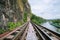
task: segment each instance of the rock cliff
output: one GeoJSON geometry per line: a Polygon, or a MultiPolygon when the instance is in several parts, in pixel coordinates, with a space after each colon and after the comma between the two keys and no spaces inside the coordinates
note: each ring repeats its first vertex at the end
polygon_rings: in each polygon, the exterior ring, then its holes
{"type": "Polygon", "coordinates": [[[14,22],[15,23],[20,21],[24,22],[24,19],[27,20],[27,16],[30,14],[31,10],[28,0],[0,0],[0,28],[6,29],[6,26],[8,22],[14,22]],[[26,18],[25,16],[26,14],[26,18]]]}

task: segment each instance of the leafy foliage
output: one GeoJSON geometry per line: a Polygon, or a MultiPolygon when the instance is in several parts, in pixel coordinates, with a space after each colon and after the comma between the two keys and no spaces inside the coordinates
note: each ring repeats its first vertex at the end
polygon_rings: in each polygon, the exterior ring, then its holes
{"type": "MultiPolygon", "coordinates": [[[[2,13],[6,16],[8,15],[9,17],[6,17],[8,19],[8,21],[6,20],[5,21],[7,21],[6,24],[7,26],[6,27],[8,31],[11,30],[15,29],[17,27],[23,24],[23,22],[16,22],[15,24],[13,20],[14,20],[14,16],[17,19],[17,21],[19,20],[19,21],[21,21],[21,19],[23,19],[24,22],[26,22],[27,21],[27,13],[26,13],[27,11],[24,13],[24,10],[23,9],[27,8],[25,7],[26,5],[25,5],[27,3],[27,0],[9,0],[9,4],[7,3],[8,4],[7,7],[10,8],[13,11],[11,12],[12,14],[11,15],[8,13],[8,14],[2,13]],[[23,13],[24,13],[24,18],[22,16],[23,16],[23,13]],[[10,18],[10,16],[13,16],[10,18]],[[13,21],[12,23],[11,20],[13,21]],[[8,6],[10,4],[10,6],[8,6]],[[21,16],[18,16],[21,15],[21,16]],[[15,10],[15,9],[17,9],[15,10]],[[22,18],[20,19],[20,18],[22,18]],[[10,20],[10,19],[12,19],[10,20]],[[10,21],[10,22],[9,21],[10,21]]],[[[6,5],[5,5],[5,2],[7,2],[7,1],[5,1],[4,2],[2,1],[0,2],[0,6],[2,9],[5,9],[5,7],[6,5]]],[[[6,30],[0,29],[0,34],[5,32],[6,30]]],[[[5,12],[4,10],[1,11],[5,12]]],[[[6,12],[8,12],[8,10],[6,12]]],[[[9,10],[9,12],[11,11],[9,10]]],[[[2,15],[2,14],[1,14],[2,15]]]]}
{"type": "Polygon", "coordinates": [[[10,21],[7,25],[9,30],[12,30],[18,26],[19,26],[23,23],[17,22],[18,23],[11,22],[10,21]]]}
{"type": "Polygon", "coordinates": [[[46,21],[46,20],[33,14],[32,14],[31,18],[32,22],[33,22],[39,25],[40,24],[46,21]]]}
{"type": "Polygon", "coordinates": [[[26,22],[27,20],[27,12],[24,13],[24,17],[23,21],[26,22]]]}
{"type": "Polygon", "coordinates": [[[22,0],[23,3],[26,3],[28,1],[26,0],[22,0]]]}
{"type": "Polygon", "coordinates": [[[56,19],[58,20],[52,20],[53,23],[60,23],[60,19],[56,19]]]}
{"type": "Polygon", "coordinates": [[[60,19],[56,19],[58,20],[52,20],[52,25],[60,28],[60,19]]]}
{"type": "Polygon", "coordinates": [[[4,33],[6,31],[0,28],[0,34],[4,33]]]}

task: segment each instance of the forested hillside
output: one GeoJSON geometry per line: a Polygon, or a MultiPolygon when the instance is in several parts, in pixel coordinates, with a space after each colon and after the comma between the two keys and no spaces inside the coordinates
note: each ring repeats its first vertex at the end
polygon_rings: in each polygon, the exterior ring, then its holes
{"type": "Polygon", "coordinates": [[[39,25],[42,23],[46,22],[46,20],[41,17],[39,17],[33,14],[31,14],[31,21],[39,25]]]}
{"type": "Polygon", "coordinates": [[[50,24],[58,28],[60,28],[60,19],[54,19],[56,20],[51,20],[52,23],[50,24]]]}

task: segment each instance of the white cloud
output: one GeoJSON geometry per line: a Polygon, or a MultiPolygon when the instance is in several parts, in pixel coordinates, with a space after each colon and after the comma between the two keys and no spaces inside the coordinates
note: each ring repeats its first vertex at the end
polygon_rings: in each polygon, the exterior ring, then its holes
{"type": "Polygon", "coordinates": [[[43,2],[47,3],[47,4],[53,1],[54,0],[43,0],[43,2]]]}
{"type": "Polygon", "coordinates": [[[29,2],[31,5],[32,12],[37,15],[47,19],[58,18],[60,18],[60,0],[29,0],[29,2]],[[43,13],[43,14],[42,15],[42,13],[43,13]]]}

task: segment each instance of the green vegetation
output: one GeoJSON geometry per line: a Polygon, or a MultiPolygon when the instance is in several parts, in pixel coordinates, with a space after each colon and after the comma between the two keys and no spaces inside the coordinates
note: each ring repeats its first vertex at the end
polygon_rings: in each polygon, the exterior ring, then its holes
{"type": "Polygon", "coordinates": [[[17,27],[18,27],[23,24],[22,22],[18,22],[16,23],[12,22],[8,22],[7,24],[7,28],[9,29],[5,30],[0,28],[0,34],[1,34],[7,31],[7,30],[11,31],[15,29],[17,27]]]}
{"type": "Polygon", "coordinates": [[[23,3],[26,3],[28,1],[26,0],[22,0],[23,3]]]}
{"type": "Polygon", "coordinates": [[[52,20],[53,23],[60,23],[60,19],[56,19],[58,20],[52,20]]]}
{"type": "Polygon", "coordinates": [[[56,28],[60,28],[60,19],[56,19],[58,20],[52,20],[52,24],[51,22],[52,25],[58,27],[56,28]]]}
{"type": "Polygon", "coordinates": [[[1,13],[0,13],[0,21],[3,22],[1,23],[0,26],[2,25],[2,27],[0,27],[0,34],[1,34],[7,31],[11,31],[11,30],[14,30],[17,27],[23,24],[24,23],[27,22],[27,15],[28,15],[28,13],[30,13],[30,5],[29,5],[28,0],[10,0],[8,1],[9,3],[6,3],[7,2],[7,0],[6,1],[1,0],[0,7],[1,9],[6,9],[6,11],[4,10],[1,11],[1,13]],[[9,9],[7,10],[7,8],[9,9]],[[15,21],[15,19],[17,20],[15,21]],[[6,6],[5,3],[6,3],[6,6]],[[28,9],[27,6],[28,6],[28,9]],[[8,7],[8,6],[10,6],[8,7]],[[7,14],[7,13],[9,13],[7,14]],[[5,17],[3,18],[3,17],[5,17]],[[18,22],[18,21],[20,21],[18,22]],[[4,23],[2,24],[2,23],[4,23]],[[5,23],[7,23],[5,24],[5,23]],[[8,5],[7,4],[8,4],[8,5]],[[9,11],[8,10],[9,10],[9,11]],[[3,16],[2,16],[3,15],[3,16]],[[15,23],[16,22],[16,23],[15,23]],[[1,29],[2,28],[2,29],[1,29]]]}
{"type": "Polygon", "coordinates": [[[26,22],[27,20],[27,12],[24,13],[24,17],[23,21],[26,22]]]}
{"type": "Polygon", "coordinates": [[[46,22],[46,20],[33,14],[32,13],[31,20],[31,21],[39,25],[44,22],[46,22]]]}
{"type": "Polygon", "coordinates": [[[8,22],[7,26],[9,30],[12,30],[21,25],[23,24],[19,22],[16,23],[12,22],[8,22]]]}
{"type": "Polygon", "coordinates": [[[0,28],[0,34],[4,33],[6,31],[0,28]]]}
{"type": "Polygon", "coordinates": [[[57,29],[58,32],[60,32],[60,29],[57,29]]]}

